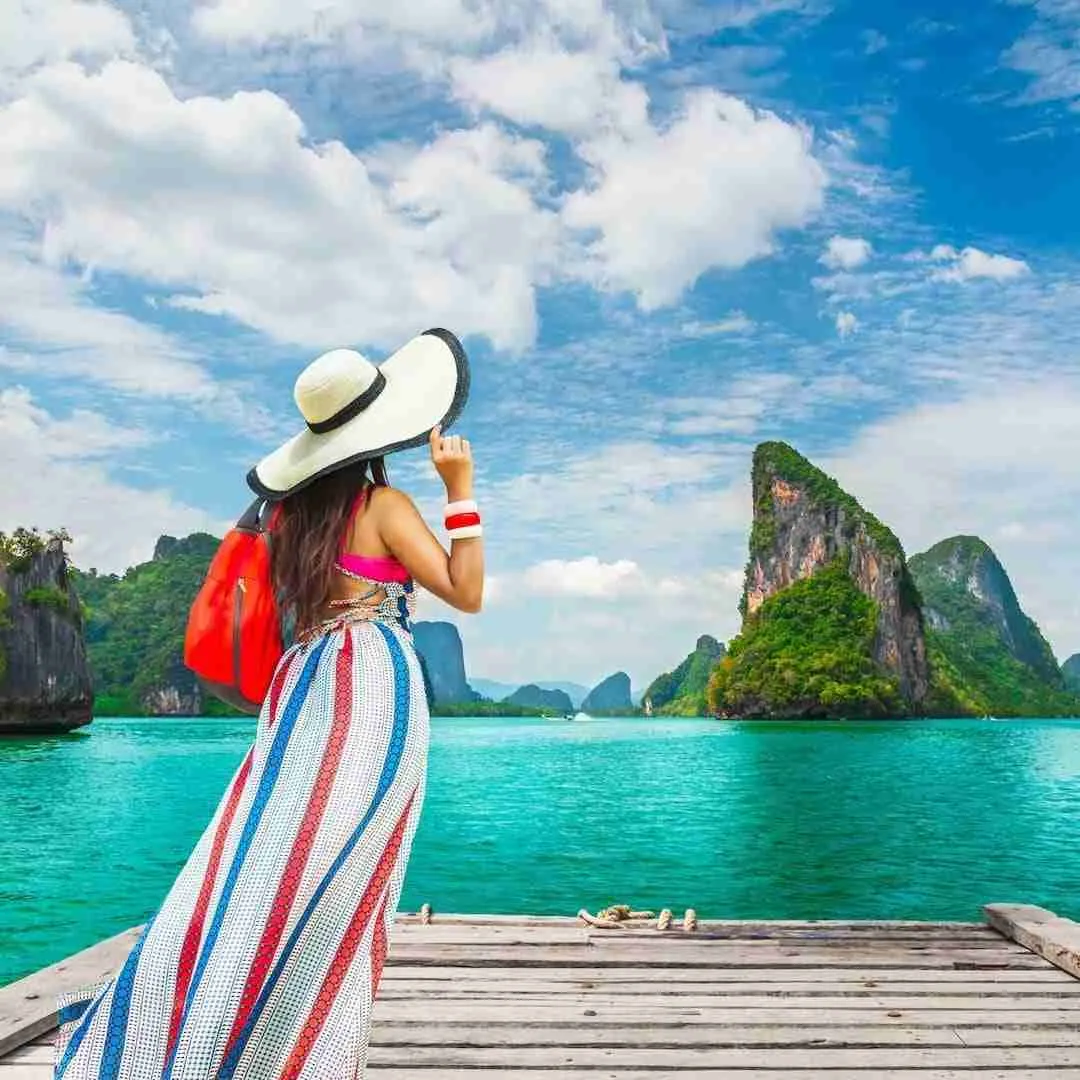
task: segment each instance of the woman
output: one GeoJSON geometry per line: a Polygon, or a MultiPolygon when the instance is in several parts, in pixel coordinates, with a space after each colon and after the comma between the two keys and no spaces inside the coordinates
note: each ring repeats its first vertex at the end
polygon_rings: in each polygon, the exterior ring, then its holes
{"type": "Polygon", "coordinates": [[[282,606],[294,626],[293,641],[280,662],[260,713],[254,745],[235,775],[203,836],[116,978],[93,993],[74,995],[62,1005],[56,1079],[248,1080],[353,1080],[363,1075],[374,999],[424,794],[428,716],[423,677],[410,635],[415,582],[462,611],[480,610],[483,584],[482,530],[473,497],[470,443],[442,433],[463,408],[469,384],[467,362],[458,340],[445,331],[427,331],[376,368],[352,350],[336,350],[317,359],[298,378],[294,395],[308,429],[260,462],[247,477],[258,494],[282,506],[272,533],[273,573],[282,606]],[[387,485],[383,455],[426,441],[447,493],[448,555],[405,494],[387,485]]]}

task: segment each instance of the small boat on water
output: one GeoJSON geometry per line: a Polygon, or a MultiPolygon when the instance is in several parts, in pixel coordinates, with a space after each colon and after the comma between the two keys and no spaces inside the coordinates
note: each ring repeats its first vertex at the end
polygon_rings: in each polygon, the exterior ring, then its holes
{"type": "Polygon", "coordinates": [[[574,721],[591,720],[592,718],[586,713],[580,711],[575,714],[566,714],[562,719],[569,721],[574,721]]]}

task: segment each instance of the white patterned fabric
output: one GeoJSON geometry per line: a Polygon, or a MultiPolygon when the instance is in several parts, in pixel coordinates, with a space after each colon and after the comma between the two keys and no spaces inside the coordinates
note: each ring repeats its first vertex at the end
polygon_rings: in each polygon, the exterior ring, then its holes
{"type": "Polygon", "coordinates": [[[188,861],[116,977],[103,986],[63,1000],[55,1080],[358,1080],[364,1076],[371,1012],[424,795],[429,719],[421,670],[405,620],[386,608],[378,618],[346,617],[293,645],[282,658],[258,720],[255,740],[188,861]]]}

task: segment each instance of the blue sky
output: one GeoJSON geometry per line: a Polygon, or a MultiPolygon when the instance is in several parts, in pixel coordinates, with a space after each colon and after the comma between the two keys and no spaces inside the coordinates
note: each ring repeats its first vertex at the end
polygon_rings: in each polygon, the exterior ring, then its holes
{"type": "MultiPolygon", "coordinates": [[[[0,524],[67,525],[79,565],[119,569],[148,557],[157,534],[222,529],[245,505],[247,466],[297,428],[290,390],[297,372],[322,349],[351,344],[377,359],[426,326],[447,325],[467,341],[475,390],[460,427],[475,443],[492,581],[485,613],[459,622],[471,674],[508,681],[567,678],[592,683],[621,668],[639,685],[678,662],[700,634],[734,635],[749,519],[748,462],[758,440],[783,437],[828,469],[896,530],[910,553],[954,533],[978,533],[994,546],[1061,659],[1080,649],[1080,557],[1075,544],[1080,422],[1080,222],[1074,189],[1080,158],[1080,0],[855,4],[844,0],[535,0],[421,0],[389,10],[382,0],[28,1],[0,17],[0,524]]],[[[392,476],[438,522],[440,493],[423,455],[392,461],[392,476]]]]}

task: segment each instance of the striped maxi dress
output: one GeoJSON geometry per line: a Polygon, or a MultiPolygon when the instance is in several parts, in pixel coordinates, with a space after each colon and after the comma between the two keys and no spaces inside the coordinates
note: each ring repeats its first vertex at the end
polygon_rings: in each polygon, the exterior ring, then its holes
{"type": "Polygon", "coordinates": [[[373,1004],[424,795],[429,723],[422,674],[408,627],[413,589],[391,584],[374,617],[345,616],[285,652],[259,717],[256,737],[192,854],[116,976],[105,985],[62,999],[55,1080],[357,1080],[364,1075],[373,1004]]]}

